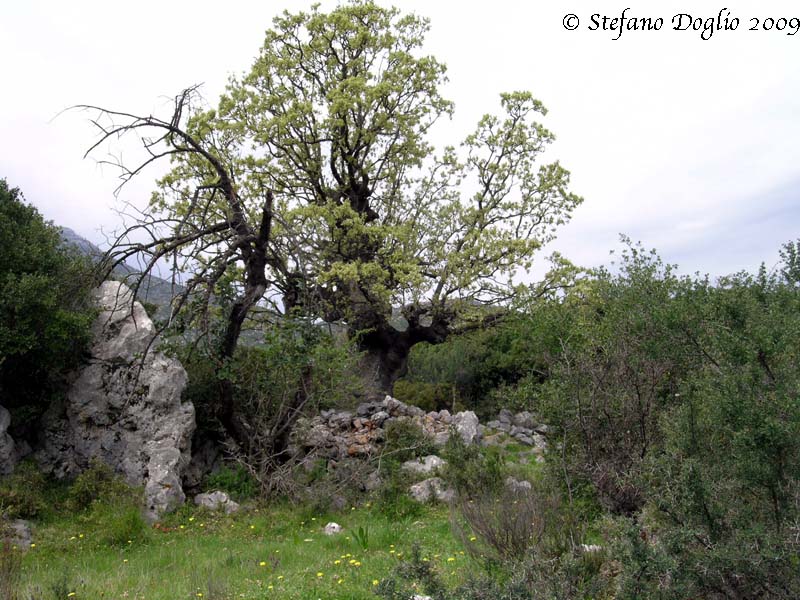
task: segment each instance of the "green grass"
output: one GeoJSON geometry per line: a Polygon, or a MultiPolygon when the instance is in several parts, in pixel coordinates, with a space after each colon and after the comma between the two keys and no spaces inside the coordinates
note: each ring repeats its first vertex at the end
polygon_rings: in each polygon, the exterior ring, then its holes
{"type": "Polygon", "coordinates": [[[440,569],[446,580],[455,582],[475,568],[451,533],[447,508],[427,506],[414,519],[389,519],[368,504],[341,513],[308,517],[306,509],[283,504],[255,508],[230,516],[221,516],[187,506],[156,527],[123,544],[109,544],[107,519],[95,520],[87,516],[65,515],[34,525],[35,547],[26,552],[22,564],[22,600],[54,600],[70,594],[71,599],[128,598],[135,600],[198,600],[286,598],[294,599],[339,598],[374,598],[374,582],[388,576],[396,565],[408,555],[414,541],[420,543],[424,556],[440,569]],[[326,537],[321,530],[330,519],[345,527],[341,534],[326,537]],[[354,534],[361,527],[368,532],[366,547],[354,534]]]}

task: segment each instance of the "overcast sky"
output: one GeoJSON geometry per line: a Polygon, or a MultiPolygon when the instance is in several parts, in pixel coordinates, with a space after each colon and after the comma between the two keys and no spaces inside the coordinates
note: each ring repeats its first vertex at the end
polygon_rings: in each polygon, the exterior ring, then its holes
{"type": "MultiPolygon", "coordinates": [[[[454,144],[470,131],[484,112],[497,112],[499,92],[528,89],[550,109],[544,123],[558,138],[548,155],[572,171],[572,190],[586,199],[552,247],[585,267],[607,262],[621,232],[658,250],[667,261],[679,263],[682,271],[721,274],[757,267],[762,260],[773,267],[780,243],[800,237],[800,33],[789,35],[800,18],[800,5],[795,1],[714,2],[690,0],[680,2],[580,1],[557,3],[504,0],[457,2],[395,0],[396,7],[430,17],[432,26],[426,49],[448,65],[449,82],[444,94],[456,104],[456,116],[437,131],[437,140],[454,144]],[[592,14],[616,17],[628,6],[627,16],[665,20],[659,31],[592,31],[592,14]],[[722,8],[723,21],[741,20],[736,31],[715,31],[709,40],[701,40],[701,31],[673,31],[673,16],[683,12],[704,19],[716,17],[722,8]],[[563,18],[570,12],[580,19],[577,30],[566,31],[563,18]],[[755,20],[774,29],[749,31],[755,20]]],[[[82,102],[143,114],[169,109],[164,100],[190,85],[202,82],[205,97],[214,104],[229,75],[248,70],[275,13],[309,7],[309,2],[276,2],[141,0],[134,2],[33,0],[0,4],[0,63],[4,87],[0,95],[0,173],[56,224],[68,226],[95,243],[103,240],[100,230],[116,227],[115,173],[81,157],[94,135],[85,115],[71,112],[52,119],[62,108],[82,102]]],[[[123,191],[121,199],[140,203],[153,189],[154,171],[123,191]]]]}

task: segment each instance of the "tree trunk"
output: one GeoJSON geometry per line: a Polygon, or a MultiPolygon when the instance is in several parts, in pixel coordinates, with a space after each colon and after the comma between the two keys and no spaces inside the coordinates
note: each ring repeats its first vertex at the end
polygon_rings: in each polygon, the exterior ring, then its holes
{"type": "Polygon", "coordinates": [[[412,304],[402,310],[402,315],[405,320],[402,324],[391,323],[386,319],[382,319],[379,326],[373,328],[360,338],[360,350],[367,352],[362,367],[362,377],[367,385],[367,395],[373,398],[392,393],[394,383],[407,373],[409,354],[414,345],[421,342],[436,344],[444,342],[449,335],[454,316],[452,312],[440,309],[436,310],[412,304]]]}

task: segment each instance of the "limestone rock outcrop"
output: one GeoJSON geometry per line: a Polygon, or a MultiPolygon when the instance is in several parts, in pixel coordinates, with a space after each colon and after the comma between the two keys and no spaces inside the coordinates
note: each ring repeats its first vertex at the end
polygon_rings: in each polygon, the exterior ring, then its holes
{"type": "Polygon", "coordinates": [[[180,400],[188,376],[180,363],[151,347],[154,325],[139,302],[134,302],[131,291],[121,282],[107,281],[94,292],[100,312],[93,325],[93,338],[88,363],[80,369],[63,402],[54,404],[43,417],[40,446],[36,456],[43,469],[61,478],[74,476],[87,468],[93,460],[100,460],[111,467],[133,485],[144,486],[147,514],[154,519],[185,501],[181,484],[182,471],[189,464],[191,439],[195,428],[194,406],[180,400]]]}
{"type": "Polygon", "coordinates": [[[16,463],[17,454],[14,441],[7,432],[11,421],[10,413],[2,406],[0,406],[0,476],[7,475],[12,472],[16,463]]]}

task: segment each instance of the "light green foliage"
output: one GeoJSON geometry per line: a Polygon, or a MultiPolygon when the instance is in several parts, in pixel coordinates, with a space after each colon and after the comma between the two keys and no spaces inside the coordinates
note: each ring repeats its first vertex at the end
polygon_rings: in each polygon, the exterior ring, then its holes
{"type": "Polygon", "coordinates": [[[58,229],[43,220],[35,208],[26,204],[18,188],[9,188],[5,180],[0,180],[0,310],[0,396],[17,424],[24,423],[36,417],[58,391],[61,377],[77,364],[88,337],[88,329],[93,315],[89,298],[92,283],[87,262],[73,255],[62,245],[58,229]]]}
{"type": "MultiPolygon", "coordinates": [[[[353,0],[323,14],[316,6],[307,12],[285,13],[276,19],[250,72],[232,79],[216,110],[193,113],[186,128],[192,135],[214,147],[226,164],[233,165],[242,204],[255,220],[261,210],[265,189],[274,191],[277,218],[273,230],[276,275],[285,293],[290,273],[304,277],[306,294],[319,285],[316,301],[324,300],[323,312],[358,321],[367,313],[388,317],[391,307],[426,298],[442,304],[453,299],[508,300],[512,272],[530,266],[533,252],[549,240],[582,199],[567,191],[569,175],[558,163],[538,165],[538,158],[554,137],[536,120],[546,109],[526,91],[501,94],[501,116],[485,115],[458,148],[451,146],[437,153],[426,138],[435,121],[452,113],[453,105],[438,92],[446,81],[444,64],[419,52],[429,26],[427,20],[364,0],[353,0]]],[[[192,192],[212,176],[196,155],[179,155],[153,201],[153,208],[192,222],[198,202],[192,192]]],[[[225,218],[224,204],[211,201],[208,206],[225,218]]],[[[212,191],[200,189],[200,204],[204,205],[212,191]]]]}

